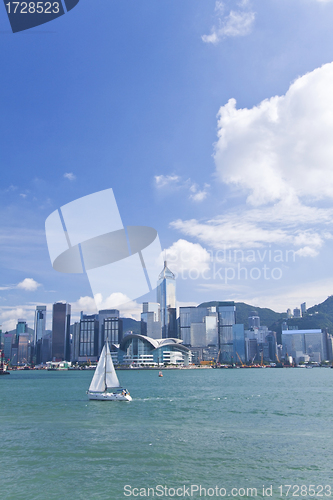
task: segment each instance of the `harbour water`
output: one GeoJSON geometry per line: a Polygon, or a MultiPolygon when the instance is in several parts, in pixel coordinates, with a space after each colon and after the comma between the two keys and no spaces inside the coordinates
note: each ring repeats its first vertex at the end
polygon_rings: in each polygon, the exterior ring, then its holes
{"type": "MultiPolygon", "coordinates": [[[[2,500],[27,500],[92,499],[105,500],[144,497],[166,498],[156,486],[161,485],[168,497],[190,498],[191,491],[183,488],[196,485],[206,489],[206,498],[220,498],[221,488],[234,498],[248,498],[241,489],[239,495],[230,493],[232,488],[257,488],[257,496],[262,497],[262,488],[272,486],[272,498],[282,498],[279,485],[333,485],[332,463],[333,437],[333,369],[308,369],[165,370],[163,378],[155,371],[128,370],[119,372],[121,383],[130,390],[134,401],[127,403],[88,401],[86,394],[93,371],[18,371],[0,379],[0,496],[2,500]]],[[[328,498],[328,490],[318,488],[315,495],[293,495],[305,498],[315,497],[328,498]]],[[[194,487],[192,498],[204,498],[204,489],[196,492],[194,487]]]]}

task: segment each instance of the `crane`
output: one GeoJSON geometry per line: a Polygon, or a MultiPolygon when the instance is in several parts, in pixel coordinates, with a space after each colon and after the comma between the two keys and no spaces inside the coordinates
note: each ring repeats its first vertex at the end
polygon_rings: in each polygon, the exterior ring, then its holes
{"type": "Polygon", "coordinates": [[[244,362],[243,364],[242,360],[237,351],[236,350],[236,354],[240,362],[242,367],[244,367],[244,362]]]}

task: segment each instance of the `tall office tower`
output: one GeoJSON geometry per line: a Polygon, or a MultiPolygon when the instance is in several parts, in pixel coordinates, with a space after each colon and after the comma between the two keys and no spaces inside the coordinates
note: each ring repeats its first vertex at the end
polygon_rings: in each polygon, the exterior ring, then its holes
{"type": "Polygon", "coordinates": [[[301,316],[301,310],[298,308],[296,308],[293,310],[293,314],[294,318],[300,318],[301,316]]]}
{"type": "Polygon", "coordinates": [[[71,305],[66,303],[56,303],[53,305],[52,328],[52,359],[70,361],[70,327],[71,305]]]}
{"type": "Polygon", "coordinates": [[[236,324],[236,307],[233,302],[227,302],[221,303],[218,308],[219,326],[219,339],[220,361],[223,362],[231,362],[234,355],[233,344],[233,325],[236,324]]]}
{"type": "Polygon", "coordinates": [[[85,315],[81,313],[80,325],[79,348],[79,354],[78,361],[96,361],[98,354],[98,339],[99,329],[98,314],[89,315],[85,315]]]}
{"type": "Polygon", "coordinates": [[[123,323],[121,319],[119,318],[109,317],[104,319],[103,329],[104,335],[104,340],[108,339],[109,343],[112,344],[118,344],[122,341],[123,333],[123,323]]]}
{"type": "Polygon", "coordinates": [[[328,359],[327,352],[327,334],[320,329],[305,329],[303,330],[292,330],[282,331],[282,344],[286,355],[292,356],[297,363],[308,360],[318,362],[328,359]]]}
{"type": "Polygon", "coordinates": [[[25,364],[30,363],[31,359],[30,340],[30,335],[27,333],[20,333],[18,340],[18,349],[17,360],[18,364],[25,364]]]}
{"type": "Polygon", "coordinates": [[[157,301],[160,305],[160,316],[162,332],[162,338],[177,338],[176,309],[176,298],[175,275],[168,269],[166,260],[164,262],[164,267],[159,276],[157,290],[157,301]]]}
{"type": "Polygon", "coordinates": [[[234,324],[232,328],[233,330],[233,351],[234,361],[239,363],[240,359],[244,362],[246,361],[245,336],[244,325],[242,324],[234,324]]]}
{"type": "Polygon", "coordinates": [[[80,322],[76,322],[70,326],[71,347],[71,352],[70,361],[75,363],[78,362],[79,358],[79,350],[80,330],[80,322]]]}
{"type": "Polygon", "coordinates": [[[156,339],[161,339],[161,332],[160,309],[160,305],[157,303],[149,302],[145,302],[141,305],[143,306],[143,310],[141,314],[141,334],[148,337],[156,339]]]}
{"type": "Polygon", "coordinates": [[[180,328],[180,337],[186,346],[199,347],[218,346],[218,315],[216,311],[216,307],[191,307],[180,307],[180,316],[179,320],[180,328]]]}
{"type": "Polygon", "coordinates": [[[11,360],[12,352],[12,348],[13,338],[15,338],[15,334],[13,333],[5,333],[4,336],[4,355],[6,362],[10,361],[11,360]]]}
{"type": "Polygon", "coordinates": [[[287,311],[287,316],[288,320],[290,318],[292,318],[292,313],[290,308],[288,308],[287,311]]]}
{"type": "Polygon", "coordinates": [[[259,317],[257,312],[255,311],[251,311],[248,318],[248,327],[249,329],[254,328],[260,328],[260,317],[259,317]]]}
{"type": "Polygon", "coordinates": [[[307,311],[306,306],[306,302],[305,302],[301,304],[301,311],[303,317],[304,313],[305,315],[307,311]]]}
{"type": "Polygon", "coordinates": [[[122,338],[122,322],[119,318],[119,310],[115,309],[111,309],[109,310],[100,310],[98,314],[99,322],[98,347],[98,356],[100,355],[104,345],[106,339],[106,335],[109,335],[109,342],[114,343],[119,343],[122,338]],[[118,336],[118,341],[114,342],[110,339],[114,339],[118,336]],[[113,320],[114,321],[108,321],[113,320]]]}
{"type": "Polygon", "coordinates": [[[42,340],[41,355],[41,362],[44,364],[49,361],[52,360],[52,332],[51,332],[47,334],[46,333],[42,340]]]}
{"type": "Polygon", "coordinates": [[[34,345],[36,346],[38,341],[42,339],[45,334],[46,324],[46,306],[36,306],[35,316],[34,327],[34,345]]]}
{"type": "Polygon", "coordinates": [[[28,329],[26,321],[23,319],[18,319],[18,321],[16,327],[16,331],[17,341],[20,334],[24,334],[28,332],[28,329]]]}

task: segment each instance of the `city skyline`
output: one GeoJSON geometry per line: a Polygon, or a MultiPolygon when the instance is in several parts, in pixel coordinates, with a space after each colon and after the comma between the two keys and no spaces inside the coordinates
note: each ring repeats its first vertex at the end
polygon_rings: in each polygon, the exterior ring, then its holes
{"type": "MultiPolygon", "coordinates": [[[[46,331],[47,306],[36,306],[33,333],[29,333],[28,324],[23,318],[19,319],[14,332],[1,332],[0,346],[4,351],[6,360],[13,366],[28,364],[37,365],[53,362],[88,363],[97,362],[106,340],[110,343],[113,360],[117,364],[159,365],[161,363],[183,365],[207,363],[225,363],[232,365],[236,362],[251,364],[255,361],[282,365],[280,359],[285,358],[287,365],[312,362],[319,363],[333,360],[333,338],[327,327],[317,329],[311,328],[299,329],[295,323],[288,324],[289,319],[300,319],[307,314],[306,301],[292,311],[288,308],[284,316],[269,329],[267,325],[261,325],[260,312],[248,310],[247,329],[243,312],[241,321],[237,320],[237,304],[232,301],[215,301],[197,306],[177,307],[175,278],[165,259],[162,271],[158,275],[158,285],[156,289],[156,302],[143,302],[139,332],[126,329],[118,309],[98,309],[97,314],[86,314],[81,310],[79,322],[71,317],[71,304],[60,302],[54,303],[52,309],[52,332],[46,331]]],[[[253,306],[238,304],[248,308],[253,306]]]]}
{"type": "MultiPolygon", "coordinates": [[[[96,309],[87,276],[59,274],[51,268],[45,236],[44,221],[58,208],[86,196],[112,187],[124,225],[147,225],[157,231],[171,271],[176,274],[179,305],[192,305],[211,300],[242,301],[280,311],[293,309],[305,300],[310,308],[332,294],[331,256],[333,251],[332,166],[332,130],[333,36],[331,28],[333,2],[320,0],[288,0],[261,2],[257,0],[191,0],[171,4],[165,1],[142,0],[128,9],[124,2],[106,2],[92,20],[90,7],[81,1],[73,13],[52,21],[49,28],[34,28],[23,34],[7,33],[9,25],[5,11],[0,19],[5,49],[0,56],[4,75],[2,86],[1,148],[0,245],[0,323],[7,330],[22,316],[31,322],[37,304],[51,306],[55,299],[70,303],[76,316],[82,310],[92,314],[96,309]]],[[[122,315],[140,317],[141,303],[155,301],[155,291],[131,301],[122,310],[122,315]]],[[[104,306],[113,308],[115,297],[111,296],[104,306]]]]}

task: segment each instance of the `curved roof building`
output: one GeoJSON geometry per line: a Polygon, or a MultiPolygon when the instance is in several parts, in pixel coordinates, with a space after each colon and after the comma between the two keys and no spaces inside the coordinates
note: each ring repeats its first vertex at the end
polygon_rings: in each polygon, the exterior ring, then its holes
{"type": "Polygon", "coordinates": [[[152,365],[165,364],[188,365],[191,360],[191,353],[189,349],[182,344],[182,340],[174,338],[155,339],[137,334],[130,334],[125,336],[119,347],[118,358],[119,362],[123,364],[137,364],[152,365]]]}

